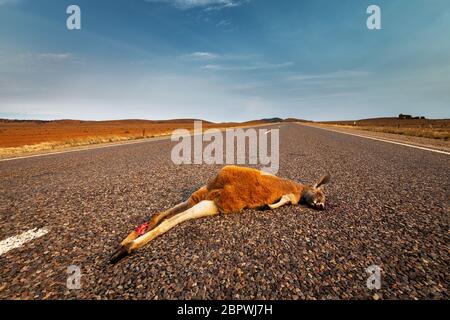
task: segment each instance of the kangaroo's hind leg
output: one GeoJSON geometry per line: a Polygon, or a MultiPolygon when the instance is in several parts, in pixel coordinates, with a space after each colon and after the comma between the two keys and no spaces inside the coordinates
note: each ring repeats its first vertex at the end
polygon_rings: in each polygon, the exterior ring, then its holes
{"type": "Polygon", "coordinates": [[[157,226],[143,235],[134,239],[118,249],[113,255],[110,260],[111,264],[118,261],[122,258],[140,248],[158,236],[163,234],[182,222],[189,220],[218,214],[219,210],[214,201],[204,200],[193,206],[185,211],[177,214],[170,218],[163,221],[157,226]]]}

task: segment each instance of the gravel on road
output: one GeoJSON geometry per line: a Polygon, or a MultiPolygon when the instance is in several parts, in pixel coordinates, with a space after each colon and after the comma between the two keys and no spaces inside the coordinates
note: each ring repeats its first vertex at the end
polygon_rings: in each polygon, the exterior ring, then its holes
{"type": "Polygon", "coordinates": [[[280,125],[280,176],[308,183],[314,182],[325,172],[332,173],[331,183],[325,187],[327,198],[327,210],[319,212],[303,207],[284,207],[271,211],[246,211],[242,214],[221,215],[187,222],[176,227],[131,256],[114,265],[108,264],[108,258],[123,237],[152,214],[170,207],[184,200],[218,171],[220,165],[174,165],[169,156],[174,142],[165,140],[10,161],[0,163],[0,240],[37,228],[47,227],[48,234],[0,256],[0,299],[318,299],[448,299],[449,241],[449,206],[450,156],[351,136],[291,123],[280,125]],[[373,264],[382,269],[381,289],[369,290],[365,284],[369,275],[365,269],[373,264]],[[81,290],[67,289],[67,268],[73,264],[81,268],[81,290]]]}

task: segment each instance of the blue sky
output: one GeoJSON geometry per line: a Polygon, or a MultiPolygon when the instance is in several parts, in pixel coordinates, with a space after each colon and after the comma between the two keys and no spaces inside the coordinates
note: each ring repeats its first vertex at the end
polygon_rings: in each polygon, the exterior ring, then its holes
{"type": "Polygon", "coordinates": [[[238,121],[268,117],[293,117],[317,120],[354,119],[410,113],[435,118],[450,118],[450,2],[446,0],[339,0],[288,1],[284,0],[54,0],[0,0],[0,117],[31,119],[109,119],[142,118],[148,119],[199,118],[215,121],[238,121]],[[75,3],[81,7],[82,30],[69,31],[66,27],[66,7],[75,3]],[[369,31],[366,26],[367,8],[371,4],[380,5],[382,15],[382,30],[369,31]]]}

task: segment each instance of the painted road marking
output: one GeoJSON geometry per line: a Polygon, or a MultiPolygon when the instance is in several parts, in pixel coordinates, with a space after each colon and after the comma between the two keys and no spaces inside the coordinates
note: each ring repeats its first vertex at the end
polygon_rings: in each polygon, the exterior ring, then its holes
{"type": "Polygon", "coordinates": [[[26,243],[43,236],[50,231],[45,227],[40,229],[36,228],[27,231],[19,235],[8,238],[4,240],[0,241],[0,256],[16,248],[20,247],[26,243]]]}
{"type": "MultiPolygon", "coordinates": [[[[30,158],[48,156],[62,154],[74,152],[86,151],[98,149],[116,147],[137,144],[151,142],[155,141],[170,140],[172,135],[168,135],[166,136],[156,137],[143,139],[136,141],[132,141],[120,142],[112,144],[95,146],[91,146],[83,148],[66,150],[51,152],[29,155],[14,157],[10,158],[0,159],[0,162],[6,161],[10,161],[30,158]]],[[[220,130],[233,129],[237,129],[241,128],[242,129],[259,127],[264,126],[270,127],[278,124],[276,123],[272,124],[262,124],[250,126],[235,127],[223,128],[216,128],[220,130]]]]}
{"type": "Polygon", "coordinates": [[[61,154],[75,152],[86,151],[98,149],[115,147],[143,143],[163,140],[170,139],[170,136],[164,136],[162,137],[158,137],[146,139],[135,141],[125,142],[121,142],[114,144],[102,145],[77,149],[57,151],[55,152],[51,152],[29,155],[3,159],[0,159],[0,162],[5,161],[9,161],[36,157],[40,157],[61,154]]]}
{"type": "Polygon", "coordinates": [[[435,149],[409,144],[400,142],[393,140],[384,139],[372,137],[351,133],[334,130],[332,129],[315,126],[309,125],[301,124],[299,125],[304,125],[310,127],[316,128],[328,131],[340,133],[349,135],[368,139],[385,142],[388,143],[400,145],[404,146],[423,150],[438,153],[449,155],[450,155],[450,152],[443,151],[435,149]]]}
{"type": "MultiPolygon", "coordinates": [[[[265,132],[263,133],[266,135],[272,132],[272,130],[273,130],[275,129],[270,129],[265,132]]],[[[278,126],[277,129],[280,129],[281,126],[278,126]]]]}

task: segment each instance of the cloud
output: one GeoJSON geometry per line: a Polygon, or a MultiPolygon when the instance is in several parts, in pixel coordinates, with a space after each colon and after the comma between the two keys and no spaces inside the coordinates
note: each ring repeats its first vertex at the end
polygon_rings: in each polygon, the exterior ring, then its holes
{"type": "Polygon", "coordinates": [[[26,53],[17,55],[11,62],[15,62],[21,64],[30,64],[32,65],[36,63],[55,63],[69,61],[74,61],[75,59],[74,55],[70,53],[45,52],[43,53],[26,53]]]}
{"type": "Polygon", "coordinates": [[[288,80],[298,81],[317,80],[337,79],[358,77],[370,75],[371,74],[367,71],[357,70],[341,70],[339,71],[321,74],[305,74],[290,76],[288,80]]]}
{"type": "Polygon", "coordinates": [[[228,20],[223,20],[219,21],[216,25],[216,27],[226,27],[231,25],[231,22],[228,20]]]}
{"type": "Polygon", "coordinates": [[[294,65],[294,63],[292,62],[287,62],[283,63],[275,64],[265,63],[261,63],[248,65],[236,66],[227,66],[215,64],[211,64],[205,65],[200,68],[210,70],[225,71],[241,71],[239,70],[246,71],[257,70],[272,69],[276,69],[288,67],[294,65]]]}
{"type": "Polygon", "coordinates": [[[45,64],[45,65],[58,63],[70,61],[71,62],[81,62],[73,54],[69,53],[45,52],[43,53],[30,53],[8,54],[10,55],[0,53],[0,65],[10,68],[19,67],[34,67],[45,64]]]}
{"type": "Polygon", "coordinates": [[[218,59],[220,56],[217,54],[209,52],[192,52],[194,53],[187,54],[182,56],[183,59],[190,60],[200,61],[205,60],[209,60],[218,59]]]}
{"type": "Polygon", "coordinates": [[[65,60],[69,59],[73,57],[72,54],[68,53],[43,53],[35,55],[36,58],[43,60],[65,60]]]}
{"type": "Polygon", "coordinates": [[[226,8],[230,8],[239,6],[244,3],[250,0],[145,0],[146,2],[155,3],[166,3],[172,5],[178,9],[185,10],[196,8],[202,8],[207,11],[214,10],[218,10],[226,8]]]}
{"type": "MultiPolygon", "coordinates": [[[[179,57],[183,60],[192,61],[204,62],[213,60],[218,61],[226,62],[233,61],[254,61],[261,58],[261,54],[244,54],[224,53],[220,53],[204,51],[199,51],[195,52],[186,54],[183,54],[179,57]]],[[[208,65],[201,68],[208,69],[208,65]]]]}

